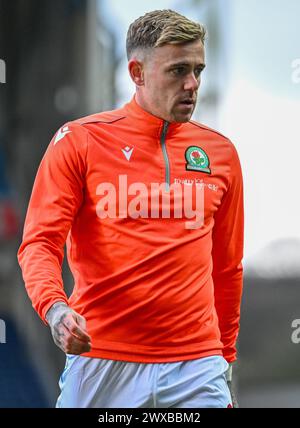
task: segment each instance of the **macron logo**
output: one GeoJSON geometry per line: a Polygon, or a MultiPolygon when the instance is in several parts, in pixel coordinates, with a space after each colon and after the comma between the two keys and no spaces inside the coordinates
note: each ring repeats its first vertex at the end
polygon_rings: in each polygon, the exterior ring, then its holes
{"type": "Polygon", "coordinates": [[[133,147],[131,148],[127,146],[123,149],[122,150],[122,151],[128,161],[130,161],[131,156],[133,152],[134,147],[133,149],[133,147]]]}
{"type": "Polygon", "coordinates": [[[69,126],[65,126],[65,127],[59,129],[59,130],[56,135],[54,142],[54,146],[55,145],[69,133],[71,132],[68,127],[69,126]]]}

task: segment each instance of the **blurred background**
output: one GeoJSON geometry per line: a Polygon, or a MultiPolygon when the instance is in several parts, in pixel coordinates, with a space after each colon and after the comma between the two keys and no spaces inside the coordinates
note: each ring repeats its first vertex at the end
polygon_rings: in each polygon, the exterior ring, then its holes
{"type": "MultiPolygon", "coordinates": [[[[300,29],[299,24],[300,4],[299,0],[246,0],[188,0],[184,2],[173,0],[126,0],[0,0],[0,407],[53,407],[58,394],[58,379],[64,365],[64,355],[53,343],[49,330],[36,315],[26,294],[15,254],[21,241],[23,223],[35,175],[42,156],[54,133],[67,121],[93,113],[121,106],[133,96],[134,88],[128,76],[125,54],[126,30],[132,21],[150,10],[171,8],[205,24],[208,30],[206,69],[203,75],[199,101],[193,118],[212,127],[231,138],[238,150],[244,174],[246,219],[245,232],[245,278],[239,342],[239,360],[236,366],[238,395],[241,407],[300,407],[300,335],[296,329],[300,315],[300,209],[299,194],[300,172],[300,29]]],[[[62,270],[67,293],[72,291],[72,278],[65,263],[62,270]]]]}

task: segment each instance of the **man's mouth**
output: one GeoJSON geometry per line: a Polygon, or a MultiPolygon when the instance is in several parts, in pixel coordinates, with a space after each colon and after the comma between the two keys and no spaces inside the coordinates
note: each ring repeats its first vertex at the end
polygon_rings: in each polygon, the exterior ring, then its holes
{"type": "Polygon", "coordinates": [[[183,105],[187,107],[193,107],[195,103],[196,102],[192,99],[185,99],[181,101],[178,103],[181,105],[183,105]]]}

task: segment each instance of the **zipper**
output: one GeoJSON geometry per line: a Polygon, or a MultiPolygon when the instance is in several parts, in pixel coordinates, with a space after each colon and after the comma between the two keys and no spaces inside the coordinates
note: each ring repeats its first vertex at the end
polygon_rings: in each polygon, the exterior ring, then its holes
{"type": "Polygon", "coordinates": [[[160,139],[160,142],[162,150],[165,163],[165,175],[166,191],[169,192],[170,190],[170,163],[166,147],[166,136],[168,129],[169,123],[165,121],[164,120],[163,128],[160,139]]]}

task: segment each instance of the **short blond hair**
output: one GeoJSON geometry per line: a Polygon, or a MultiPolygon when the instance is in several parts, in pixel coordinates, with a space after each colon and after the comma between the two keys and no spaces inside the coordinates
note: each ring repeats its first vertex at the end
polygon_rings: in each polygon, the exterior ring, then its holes
{"type": "Polygon", "coordinates": [[[206,33],[205,27],[201,24],[190,20],[184,16],[172,10],[157,10],[149,12],[135,20],[129,27],[127,35],[126,48],[128,61],[131,58],[132,54],[138,50],[143,50],[158,47],[168,43],[173,44],[177,44],[196,41],[199,40],[204,44],[206,33]]]}

